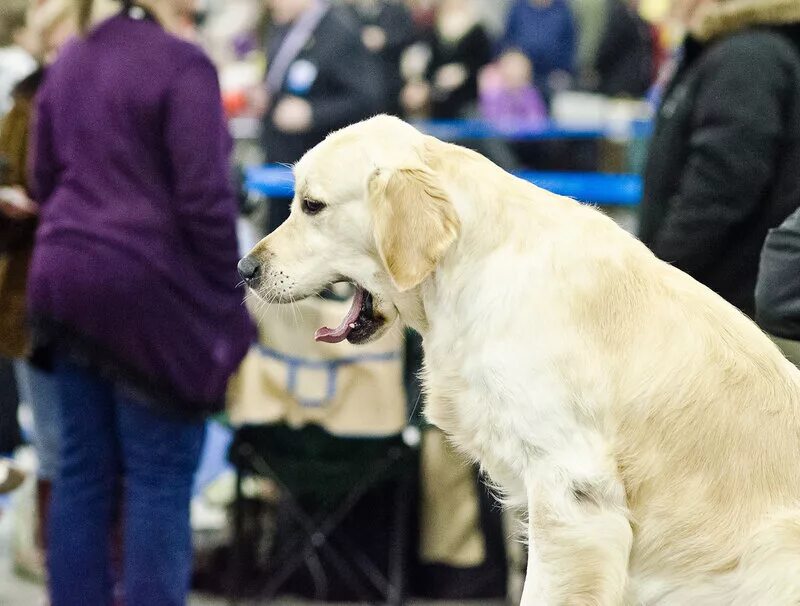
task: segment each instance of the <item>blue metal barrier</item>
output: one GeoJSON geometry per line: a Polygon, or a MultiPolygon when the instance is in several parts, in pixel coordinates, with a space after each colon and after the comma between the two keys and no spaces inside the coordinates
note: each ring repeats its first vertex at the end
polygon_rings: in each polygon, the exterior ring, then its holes
{"type": "MultiPolygon", "coordinates": [[[[521,171],[514,174],[533,184],[558,194],[574,198],[583,202],[612,206],[638,206],[642,193],[642,184],[639,175],[622,174],[578,173],[556,172],[521,171]]],[[[246,172],[246,186],[248,190],[272,197],[292,197],[294,189],[293,175],[290,170],[284,166],[269,165],[249,168],[246,172]]]]}
{"type": "Polygon", "coordinates": [[[596,127],[574,127],[562,125],[551,121],[544,121],[526,124],[516,122],[505,124],[495,124],[479,119],[457,119],[453,120],[434,120],[411,122],[415,127],[425,133],[447,141],[490,139],[503,139],[511,141],[535,141],[565,139],[580,140],[609,139],[617,138],[628,139],[647,137],[652,132],[652,123],[648,121],[638,121],[617,125],[608,125],[596,127]]]}
{"type": "MultiPolygon", "coordinates": [[[[616,139],[629,140],[648,137],[652,130],[652,121],[638,121],[608,124],[594,127],[584,127],[570,126],[547,120],[530,123],[510,122],[506,124],[496,124],[480,119],[454,119],[452,120],[428,120],[411,122],[414,126],[423,132],[447,141],[455,141],[489,139],[502,139],[510,141],[536,141],[566,139],[581,140],[616,139]]],[[[261,122],[255,118],[235,118],[230,121],[231,133],[238,139],[257,139],[261,122]]]]}

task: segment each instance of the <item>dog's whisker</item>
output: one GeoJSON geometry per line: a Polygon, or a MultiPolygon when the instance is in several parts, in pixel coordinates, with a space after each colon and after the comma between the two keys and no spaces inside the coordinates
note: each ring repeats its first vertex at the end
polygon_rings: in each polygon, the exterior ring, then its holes
{"type": "Polygon", "coordinates": [[[409,422],[410,424],[413,419],[420,402],[422,400],[423,394],[421,390],[420,390],[419,394],[418,394],[414,405],[411,411],[408,420],[408,424],[409,422]]]}
{"type": "Polygon", "coordinates": [[[298,311],[297,303],[294,301],[290,301],[289,307],[292,312],[292,318],[294,322],[295,327],[298,331],[300,328],[300,323],[297,315],[298,311]]]}

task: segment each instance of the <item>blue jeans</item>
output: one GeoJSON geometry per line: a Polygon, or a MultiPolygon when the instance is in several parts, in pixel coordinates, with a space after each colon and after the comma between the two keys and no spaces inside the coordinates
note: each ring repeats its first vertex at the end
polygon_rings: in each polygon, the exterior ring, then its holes
{"type": "Polygon", "coordinates": [[[58,396],[54,379],[51,373],[40,370],[22,359],[16,359],[14,365],[21,401],[26,403],[30,408],[33,419],[33,423],[31,439],[37,455],[39,463],[37,474],[40,479],[53,480],[57,474],[58,468],[60,433],[60,426],[58,396]]]}
{"type": "Polygon", "coordinates": [[[60,472],[54,486],[50,525],[48,562],[52,606],[112,605],[114,585],[110,567],[111,530],[121,486],[123,539],[122,589],[124,602],[133,606],[183,606],[186,602],[190,579],[192,557],[190,506],[193,478],[202,449],[205,425],[201,422],[185,422],[162,416],[93,373],[59,360],[56,365],[55,378],[60,400],[62,431],[60,472]]]}

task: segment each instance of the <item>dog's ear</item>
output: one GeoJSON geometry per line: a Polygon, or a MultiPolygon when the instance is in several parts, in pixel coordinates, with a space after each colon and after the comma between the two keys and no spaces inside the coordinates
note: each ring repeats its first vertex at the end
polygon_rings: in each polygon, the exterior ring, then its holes
{"type": "Polygon", "coordinates": [[[458,238],[460,231],[460,222],[452,203],[437,181],[436,175],[426,166],[388,170],[377,170],[371,177],[368,184],[369,201],[374,221],[374,232],[379,254],[396,287],[402,292],[416,287],[432,273],[445,253],[458,238]]]}

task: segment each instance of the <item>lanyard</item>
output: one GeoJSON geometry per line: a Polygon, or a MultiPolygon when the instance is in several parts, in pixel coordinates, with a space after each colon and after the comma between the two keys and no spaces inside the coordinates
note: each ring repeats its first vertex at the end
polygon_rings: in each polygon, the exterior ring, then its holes
{"type": "Polygon", "coordinates": [[[298,18],[284,38],[274,58],[271,58],[266,80],[266,87],[271,96],[275,94],[281,89],[287,72],[290,66],[306,44],[319,24],[330,8],[328,0],[318,0],[305,13],[298,18]]]}

